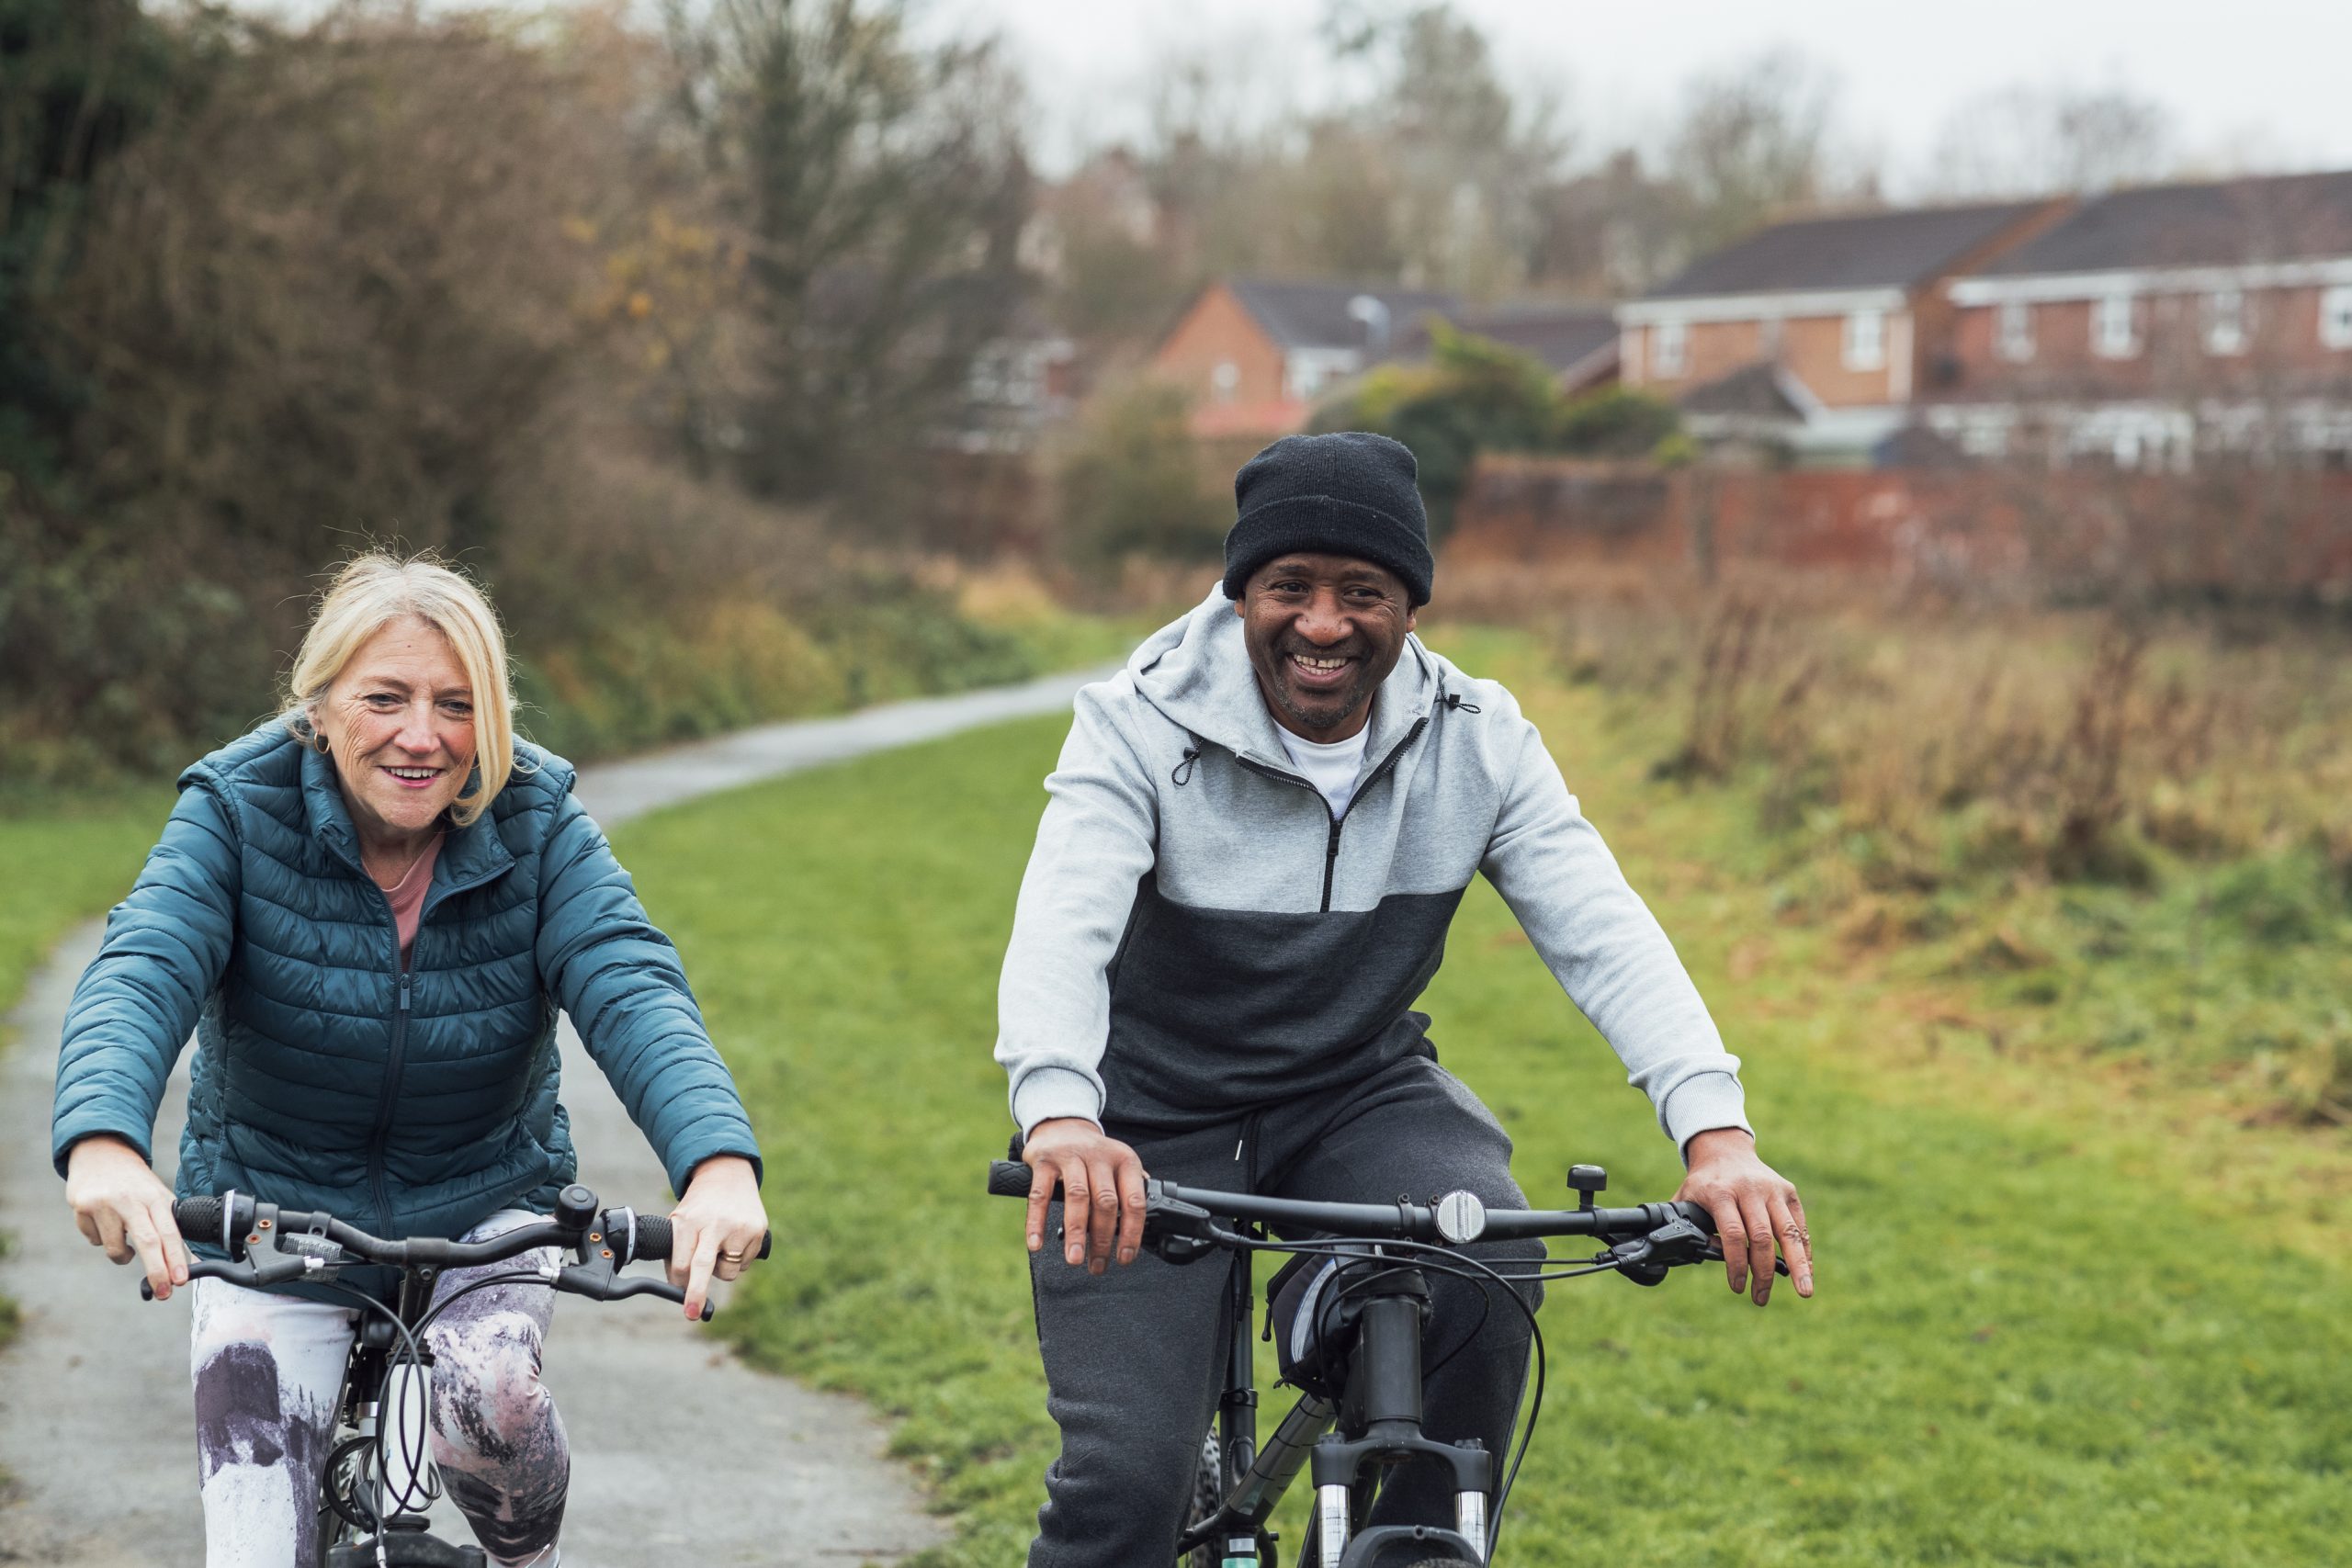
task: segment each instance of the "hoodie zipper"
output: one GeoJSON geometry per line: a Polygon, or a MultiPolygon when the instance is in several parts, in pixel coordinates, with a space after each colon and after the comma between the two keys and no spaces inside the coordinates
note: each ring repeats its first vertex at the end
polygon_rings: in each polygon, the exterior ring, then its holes
{"type": "MultiPolygon", "coordinates": [[[[1323,804],[1329,823],[1318,912],[1329,912],[1337,859],[1339,855],[1344,815],[1331,812],[1328,798],[1307,779],[1256,761],[1237,752],[1237,760],[1250,771],[1306,788],[1323,804]]],[[[1416,720],[1411,728],[1359,784],[1354,799],[1358,798],[1392,770],[1405,750],[1419,738],[1430,721],[1426,714],[1416,720]]]]}

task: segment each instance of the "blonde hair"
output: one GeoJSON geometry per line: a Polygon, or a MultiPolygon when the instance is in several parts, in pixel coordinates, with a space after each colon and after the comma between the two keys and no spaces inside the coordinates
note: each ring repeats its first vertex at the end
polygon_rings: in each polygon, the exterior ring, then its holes
{"type": "Polygon", "coordinates": [[[324,592],[289,672],[281,719],[290,732],[309,745],[318,743],[311,714],[360,648],[386,626],[407,615],[422,619],[447,638],[471,686],[478,785],[453,804],[451,815],[460,828],[476,821],[505,785],[514,767],[514,710],[503,632],[488,599],[474,583],[428,551],[404,558],[379,549],[355,557],[339,570],[324,592]]]}

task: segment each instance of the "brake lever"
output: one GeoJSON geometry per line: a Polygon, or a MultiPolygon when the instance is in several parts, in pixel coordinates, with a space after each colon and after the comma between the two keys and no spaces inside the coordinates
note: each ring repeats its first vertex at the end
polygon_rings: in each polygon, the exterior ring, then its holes
{"type": "MultiPolygon", "coordinates": [[[[298,1256],[281,1256],[270,1261],[236,1263],[203,1258],[190,1259],[188,1282],[203,1278],[218,1279],[244,1288],[256,1289],[301,1280],[326,1280],[337,1278],[336,1266],[319,1258],[298,1256]]],[[[153,1302],[155,1298],[152,1283],[142,1276],[138,1284],[142,1300],[153,1302]]]]}
{"type": "Polygon", "coordinates": [[[1610,1247],[1607,1255],[1619,1272],[1636,1284],[1650,1287],[1662,1283],[1672,1268],[1713,1259],[1720,1260],[1722,1255],[1713,1239],[1688,1220],[1679,1215],[1642,1237],[1610,1247]]]}
{"type": "Polygon", "coordinates": [[[1161,1195],[1155,1184],[1148,1188],[1142,1246],[1165,1261],[1176,1265],[1190,1264],[1217,1248],[1212,1237],[1216,1219],[1204,1208],[1161,1195]]]}
{"type": "MultiPolygon", "coordinates": [[[[683,1289],[669,1284],[666,1280],[619,1276],[606,1255],[597,1255],[586,1263],[562,1266],[552,1281],[555,1289],[610,1303],[649,1293],[682,1305],[686,1298],[683,1289]]],[[[716,1303],[707,1298],[698,1321],[712,1321],[716,1303]]]]}

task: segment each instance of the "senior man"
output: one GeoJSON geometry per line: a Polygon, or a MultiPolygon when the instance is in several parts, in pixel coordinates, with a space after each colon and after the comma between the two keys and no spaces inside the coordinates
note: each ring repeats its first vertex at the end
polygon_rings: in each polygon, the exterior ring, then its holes
{"type": "MultiPolygon", "coordinates": [[[[1050,1471],[1031,1568],[1169,1562],[1219,1386],[1224,1270],[1138,1258],[1145,1176],[1307,1200],[1376,1201],[1466,1188],[1492,1208],[1528,1206],[1509,1171],[1510,1139],[1480,1100],[1440,1066],[1414,1001],[1439,967],[1449,922],[1474,873],[1496,886],[1565,989],[1615,1049],[1689,1165],[1680,1192],[1718,1217],[1731,1288],[1768,1301],[1776,1239],[1802,1296],[1813,1290],[1808,1243],[1797,1191],[1757,1157],[1737,1068],[1662,930],[1629,886],[1509,691],[1462,672],[1411,636],[1434,573],[1412,454],[1377,434],[1285,437],[1240,469],[1223,581],[1201,606],[1145,641],[1116,677],[1081,691],[1023,882],[1001,983],[1000,1060],[1035,1183],[1026,1223],[1039,1340],[1064,1449],[1050,1471]],[[1055,1183],[1068,1193],[1061,1261],[1044,1250],[1055,1183]]],[[[1504,1450],[1525,1368],[1527,1331],[1519,1313],[1494,1312],[1475,1341],[1431,1372],[1425,1406],[1428,1436],[1504,1450]]],[[[1452,1505],[1434,1467],[1407,1466],[1381,1496],[1379,1520],[1445,1517],[1452,1505]]],[[[1436,1281],[1436,1333],[1480,1316],[1473,1286],[1436,1281]]],[[[1489,1264],[1541,1255],[1525,1243],[1477,1248],[1489,1264]]]]}

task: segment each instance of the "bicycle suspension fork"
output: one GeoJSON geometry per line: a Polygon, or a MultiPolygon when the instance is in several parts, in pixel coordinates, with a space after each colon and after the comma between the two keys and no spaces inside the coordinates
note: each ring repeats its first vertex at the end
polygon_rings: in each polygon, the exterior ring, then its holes
{"type": "Polygon", "coordinates": [[[1442,1444],[1423,1437],[1422,1336],[1428,1319],[1427,1285],[1416,1270],[1400,1269],[1386,1288],[1363,1303],[1357,1347],[1345,1399],[1348,1429],[1363,1434],[1351,1439],[1332,1436],[1317,1444],[1313,1456],[1318,1562],[1325,1568],[1339,1565],[1353,1530],[1352,1506],[1356,1484],[1367,1467],[1409,1460],[1434,1461],[1450,1469],[1455,1490],[1455,1532],[1481,1562],[1487,1551],[1491,1458],[1479,1443],[1442,1444]]]}

